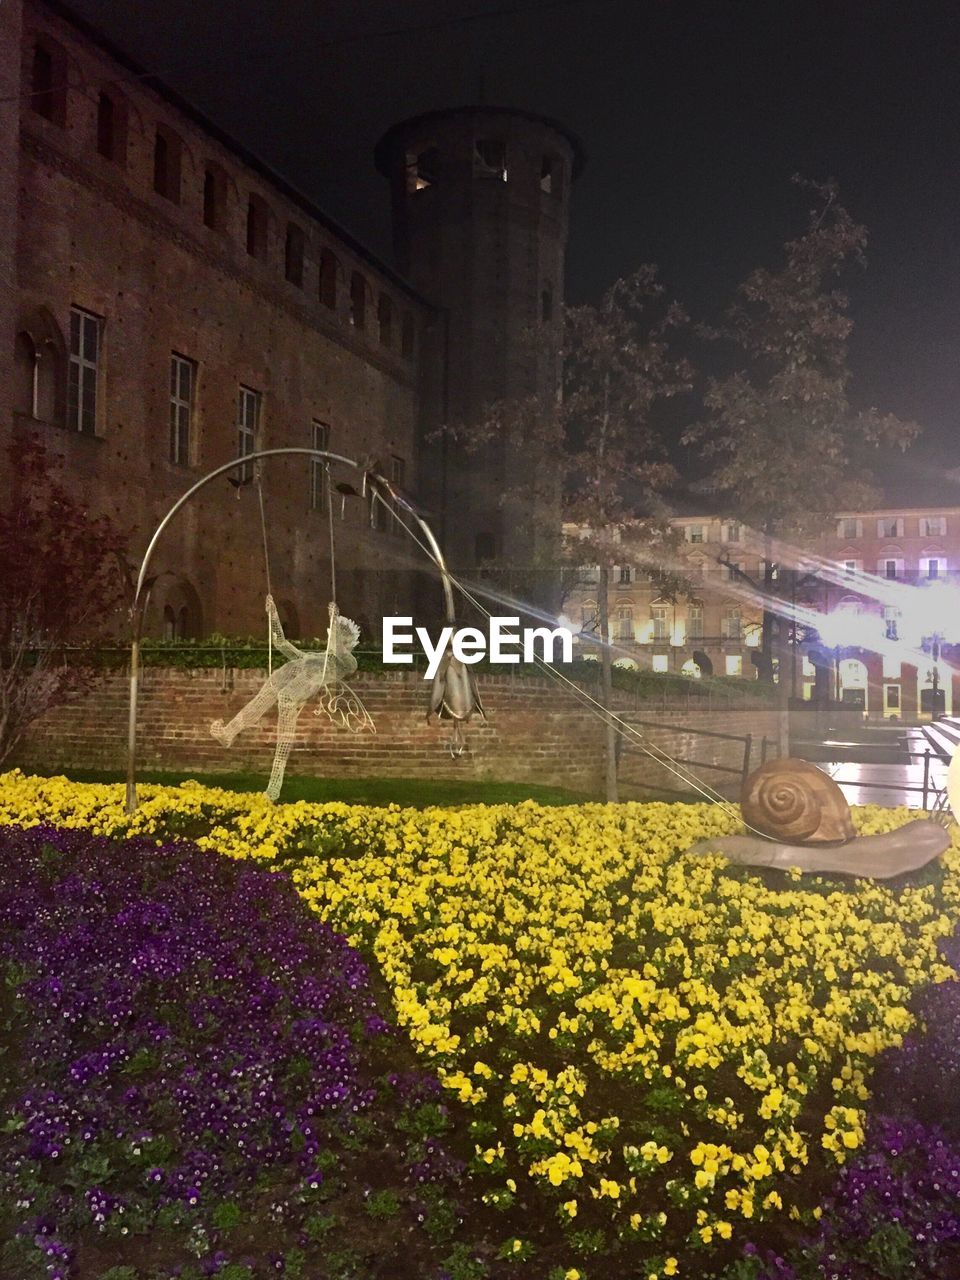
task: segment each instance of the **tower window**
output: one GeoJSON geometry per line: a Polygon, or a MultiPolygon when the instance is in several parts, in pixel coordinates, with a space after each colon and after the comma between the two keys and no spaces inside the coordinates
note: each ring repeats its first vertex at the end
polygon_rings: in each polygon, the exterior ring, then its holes
{"type": "Polygon", "coordinates": [[[154,143],[154,190],[161,196],[175,204],[180,204],[181,162],[182,143],[180,139],[173,131],[162,125],[157,125],[154,143]]]}
{"type": "Polygon", "coordinates": [[[319,299],[323,305],[335,310],[337,305],[337,286],[338,260],[329,248],[323,248],[320,253],[319,264],[319,299]]]}
{"type": "Polygon", "coordinates": [[[194,393],[196,378],[196,365],[192,360],[172,352],[170,371],[170,425],[169,460],[173,465],[188,466],[191,460],[194,393]]]}
{"type": "Polygon", "coordinates": [[[262,261],[267,258],[268,233],[268,225],[269,217],[266,202],[257,193],[251,193],[248,203],[246,235],[247,254],[262,261]]]}
{"type": "Polygon", "coordinates": [[[431,146],[419,152],[408,152],[405,157],[406,187],[408,193],[414,193],[428,189],[439,179],[440,155],[438,148],[431,146]]]}
{"type": "Polygon", "coordinates": [[[562,197],[563,179],[563,162],[557,157],[549,155],[542,156],[540,184],[541,191],[557,198],[562,197]]]}
{"type": "Polygon", "coordinates": [[[366,296],[367,287],[365,277],[358,271],[354,271],[351,276],[350,303],[350,315],[352,325],[358,330],[363,330],[365,326],[366,296]]]}
{"type": "Polygon", "coordinates": [[[66,120],[67,58],[61,46],[45,36],[34,45],[31,79],[31,104],[35,112],[60,127],[64,127],[66,120]]]}
{"type": "Polygon", "coordinates": [[[474,165],[475,171],[484,176],[492,177],[507,182],[506,145],[502,139],[476,139],[474,146],[474,165]]]}
{"type": "Polygon", "coordinates": [[[378,300],[378,314],[379,336],[381,344],[390,347],[392,339],[392,303],[389,296],[381,293],[378,300]]]}
{"type": "MultiPolygon", "coordinates": [[[[241,384],[238,391],[237,435],[237,452],[240,457],[247,457],[258,449],[260,432],[262,397],[259,391],[241,384]]],[[[253,478],[252,464],[246,463],[238,469],[238,477],[242,484],[253,478]]]]}
{"type": "Polygon", "coordinates": [[[70,341],[68,379],[68,426],[83,434],[95,435],[97,420],[97,402],[102,318],[75,306],[70,310],[70,341]]]}
{"type": "Polygon", "coordinates": [[[126,107],[124,102],[113,93],[104,90],[100,92],[97,104],[97,150],[105,158],[121,165],[125,163],[126,149],[126,107]]]}
{"type": "Polygon", "coordinates": [[[415,347],[415,329],[413,315],[409,312],[404,312],[401,327],[401,350],[404,358],[409,359],[413,358],[415,347]]]}
{"type": "Polygon", "coordinates": [[[297,225],[293,223],[288,223],[286,232],[285,247],[285,279],[298,287],[302,287],[303,281],[305,239],[303,230],[297,225]]]}
{"type": "Polygon", "coordinates": [[[225,224],[226,190],[226,174],[218,167],[211,164],[206,166],[204,173],[203,188],[203,224],[214,230],[223,230],[225,224]]]}

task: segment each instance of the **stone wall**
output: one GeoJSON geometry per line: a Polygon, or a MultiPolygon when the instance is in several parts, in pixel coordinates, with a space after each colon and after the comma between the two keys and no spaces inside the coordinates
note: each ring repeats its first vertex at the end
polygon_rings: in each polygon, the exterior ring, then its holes
{"type": "MultiPolygon", "coordinates": [[[[490,719],[468,725],[466,756],[453,760],[447,747],[450,727],[425,720],[428,685],[415,672],[358,673],[352,682],[376,723],[376,734],[352,735],[304,708],[289,772],[316,776],[468,778],[561,785],[595,795],[602,787],[602,722],[566,691],[541,678],[483,676],[480,689],[490,719]]],[[[207,772],[236,771],[269,772],[276,723],[273,711],[226,750],[209,735],[210,722],[232,717],[263,683],[263,673],[251,670],[179,670],[149,668],[144,672],[140,709],[139,768],[207,772]]],[[[115,673],[36,724],[14,762],[25,769],[94,768],[124,770],[128,687],[124,673],[115,673]]],[[[651,742],[672,754],[740,770],[744,743],[720,738],[696,737],[687,726],[736,735],[753,734],[753,763],[759,763],[761,737],[776,741],[777,713],[769,709],[709,709],[681,706],[657,708],[658,727],[641,727],[651,742]]],[[[674,785],[677,780],[632,746],[621,759],[625,796],[643,796],[642,786],[674,785]]],[[[699,767],[697,774],[714,785],[722,779],[735,795],[738,777],[699,767]]]]}

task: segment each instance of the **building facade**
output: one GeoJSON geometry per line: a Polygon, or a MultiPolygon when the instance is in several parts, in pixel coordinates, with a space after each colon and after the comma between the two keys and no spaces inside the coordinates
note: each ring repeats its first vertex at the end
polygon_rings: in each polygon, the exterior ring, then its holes
{"type": "MultiPolygon", "coordinates": [[[[433,272],[436,241],[410,236],[400,271],[380,261],[291,186],[57,4],[5,0],[0,48],[0,266],[5,281],[0,315],[11,365],[0,383],[0,454],[6,501],[16,488],[6,449],[19,434],[34,433],[62,463],[63,478],[92,512],[108,514],[130,532],[132,553],[138,557],[163,514],[200,476],[233,458],[264,448],[327,448],[352,458],[374,460],[388,477],[413,496],[422,489],[426,436],[447,418],[451,389],[471,370],[470,414],[480,414],[483,398],[513,386],[482,322],[485,310],[503,320],[502,289],[482,294],[467,263],[484,257],[499,228],[510,246],[527,185],[543,196],[543,224],[529,231],[523,252],[535,258],[523,307],[540,307],[546,274],[561,297],[566,198],[541,192],[541,172],[526,174],[530,155],[548,154],[571,175],[573,152],[554,126],[514,113],[447,112],[437,141],[499,152],[510,167],[493,204],[483,182],[458,183],[456,208],[424,192],[435,232],[447,244],[449,223],[461,239],[462,257],[433,272]],[[466,311],[480,315],[474,332],[463,328],[466,311]]],[[[391,514],[367,495],[346,495],[335,486],[358,478],[343,470],[331,475],[307,458],[283,458],[214,482],[172,523],[158,547],[147,631],[174,637],[260,632],[266,583],[257,485],[262,486],[272,587],[290,635],[323,635],[331,589],[331,526],[335,546],[339,603],[376,640],[382,613],[410,611],[414,574],[424,561],[391,514]]],[[[433,522],[458,531],[456,561],[465,567],[484,545],[481,507],[464,505],[462,473],[452,459],[441,491],[429,494],[433,522]]],[[[407,145],[399,131],[381,146],[389,168],[407,145]]],[[[394,191],[398,233],[415,222],[394,191]]],[[[523,310],[513,293],[506,310],[523,310]]]]}
{"type": "MultiPolygon", "coordinates": [[[[681,517],[671,521],[679,537],[679,551],[663,565],[627,563],[613,567],[610,588],[610,631],[615,663],[685,675],[754,676],[762,639],[765,560],[771,559],[771,574],[779,575],[781,563],[797,570],[785,608],[796,620],[800,640],[791,670],[785,673],[792,698],[837,700],[860,707],[871,718],[919,719],[960,707],[960,507],[886,509],[843,513],[820,537],[801,547],[765,547],[764,540],[739,522],[710,515],[681,517]],[[663,593],[652,570],[664,569],[682,579],[681,589],[663,593]]],[[[598,569],[587,566],[577,573],[563,608],[585,656],[596,656],[598,569]]]]}

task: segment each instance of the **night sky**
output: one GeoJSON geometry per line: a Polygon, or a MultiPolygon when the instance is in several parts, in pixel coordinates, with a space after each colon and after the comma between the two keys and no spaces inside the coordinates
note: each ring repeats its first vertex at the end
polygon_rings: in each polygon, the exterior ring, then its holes
{"type": "Polygon", "coordinates": [[[854,399],[920,421],[926,434],[890,496],[943,502],[942,472],[960,465],[960,10],[955,2],[895,4],[873,0],[701,2],[637,0],[286,0],[135,0],[74,0],[73,7],[235,137],[284,174],[381,256],[390,257],[388,189],[373,167],[372,146],[390,123],[425,110],[481,101],[554,115],[582,138],[588,162],[573,195],[567,298],[584,301],[642,262],[656,262],[668,288],[698,320],[714,320],[740,278],[754,265],[777,262],[778,245],[801,228],[805,201],[789,180],[793,173],[838,179],[844,202],[870,232],[867,271],[852,276],[854,399]]]}

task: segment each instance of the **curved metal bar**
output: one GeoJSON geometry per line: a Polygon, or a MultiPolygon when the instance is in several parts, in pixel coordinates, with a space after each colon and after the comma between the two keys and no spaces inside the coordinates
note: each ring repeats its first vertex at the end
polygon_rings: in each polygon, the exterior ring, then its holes
{"type": "Polygon", "coordinates": [[[135,774],[140,657],[143,622],[150,589],[144,592],[150,562],[162,533],[183,506],[210,482],[231,471],[269,457],[295,455],[341,463],[361,471],[413,516],[423,532],[442,578],[448,621],[454,622],[452,588],[446,563],[432,531],[410,502],[383,477],[353,459],[324,450],[302,447],[284,447],[257,451],[219,466],[200,479],[177,500],[158,525],[145,551],[137,579],[133,603],[131,607],[132,631],[130,669],[130,696],[128,714],[126,809],[130,814],[138,807],[135,774]]]}

